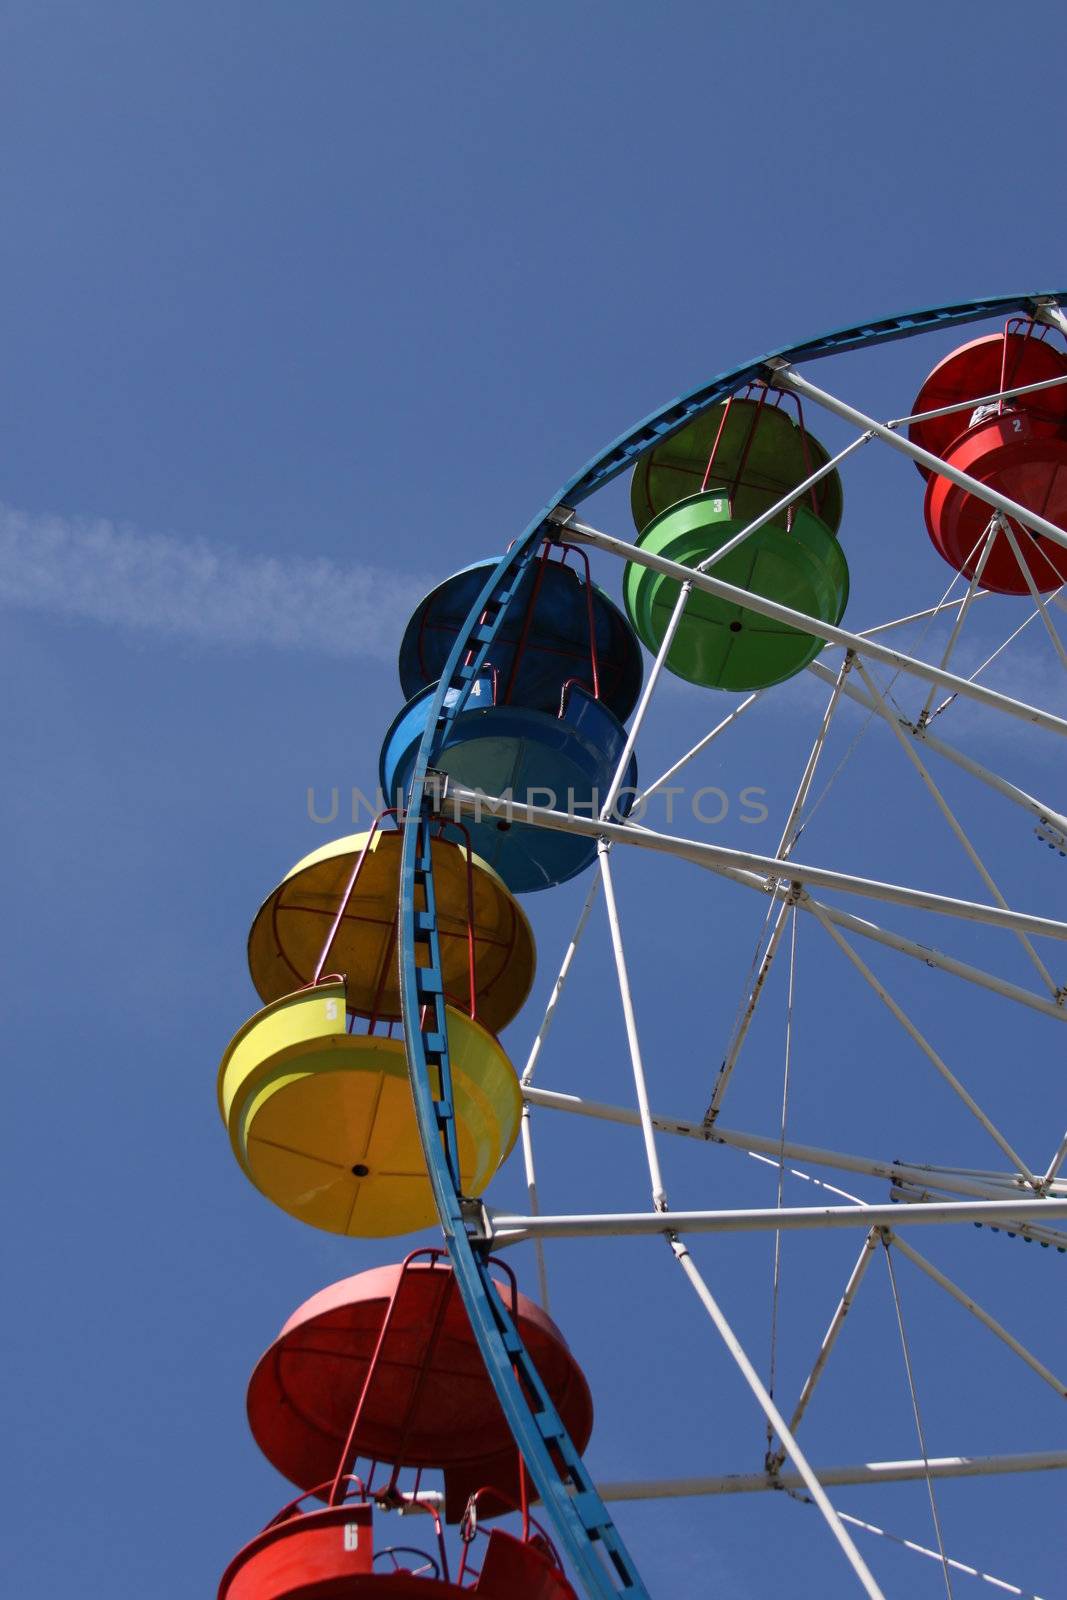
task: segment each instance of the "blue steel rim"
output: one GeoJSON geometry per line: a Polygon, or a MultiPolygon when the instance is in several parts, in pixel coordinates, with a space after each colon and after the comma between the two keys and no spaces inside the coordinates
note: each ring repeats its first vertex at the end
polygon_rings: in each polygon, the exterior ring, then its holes
{"type": "Polygon", "coordinates": [[[430,848],[431,800],[426,775],[486,658],[514,586],[545,537],[558,538],[563,530],[549,519],[558,508],[576,506],[629,467],[639,455],[754,379],[769,379],[771,360],[810,360],[1018,312],[1033,314],[1042,304],[1067,299],[1067,291],[1005,296],[935,307],[862,324],[777,350],[725,373],[649,415],[583,467],[542,510],[498,564],[473,605],[442,672],[415,763],[403,829],[399,915],[399,951],[403,1024],[409,1075],[423,1153],[453,1270],[479,1349],[517,1447],[552,1522],[562,1550],[592,1600],[610,1600],[619,1593],[648,1600],[648,1592],[489,1277],[487,1245],[467,1230],[477,1224],[477,1206],[464,1205],[460,1185],[430,848]],[[423,889],[424,910],[415,909],[416,887],[423,889]],[[453,687],[460,691],[446,710],[444,697],[453,687]],[[434,1094],[430,1068],[437,1068],[439,1094],[434,1094]],[[419,946],[428,959],[425,966],[415,965],[419,946]]]}

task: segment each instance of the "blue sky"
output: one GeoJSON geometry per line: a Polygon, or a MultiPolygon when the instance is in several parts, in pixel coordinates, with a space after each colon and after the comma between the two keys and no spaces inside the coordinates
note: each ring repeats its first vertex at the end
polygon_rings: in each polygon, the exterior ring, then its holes
{"type": "MultiPolygon", "coordinates": [[[[380,738],[399,705],[394,653],[416,598],[454,568],[500,549],[587,457],[651,408],[748,356],[853,320],[979,294],[1052,287],[1066,275],[1058,170],[1064,31],[1060,7],[1037,3],[1015,23],[1002,7],[564,4],[7,4],[0,7],[2,273],[0,551],[6,840],[7,1215],[13,1295],[4,1326],[12,1594],[198,1596],[289,1493],[248,1437],[243,1393],[254,1362],[294,1306],[325,1283],[403,1252],[305,1230],[258,1197],[234,1167],[213,1102],[217,1058],[256,1003],[243,961],[247,928],[264,893],[327,832],[308,817],[307,792],[373,786],[380,738]]],[[[758,1469],[763,1424],[660,1242],[554,1249],[553,1310],[589,1374],[599,1412],[589,1460],[605,1479],[758,1469]]],[[[799,930],[791,1125],[797,1138],[875,1154],[988,1166],[991,1148],[808,918],[799,930]]],[[[673,863],[642,859],[616,869],[654,1103],[689,1117],[703,1112],[763,911],[749,894],[673,863]]],[[[656,1595],[850,1593],[845,1568],[812,1509],[764,1496],[626,1510],[619,1520],[656,1595]]],[[[866,948],[863,952],[1034,1162],[1047,1161],[1064,1125],[1056,1025],[866,948]]],[[[1062,1442],[1050,1393],[916,1274],[900,1277],[932,1454],[1054,1448],[1062,1442]]],[[[805,835],[800,857],[983,899],[983,890],[884,731],[867,728],[805,835]]],[[[809,1425],[816,1463],[917,1455],[886,1271],[876,1262],[809,1425]]],[[[949,578],[923,532],[920,482],[908,462],[864,455],[844,485],[854,627],[937,600],[949,578]]],[[[1060,1569],[1062,1484],[1036,1478],[944,1486],[938,1493],[949,1553],[1048,1598],[1060,1569]]],[[[772,850],[825,695],[806,677],[775,694],[693,770],[703,784],[767,789],[771,820],[745,828],[733,812],[710,837],[772,850]]],[[[915,1241],[1056,1366],[1064,1258],[968,1229],[915,1241]]],[[[542,1071],[545,1085],[628,1103],[632,1092],[602,912],[596,914],[542,1071]]],[[[643,1207],[648,1197],[637,1136],[546,1115],[537,1123],[546,1209],[643,1207]]],[[[853,1233],[786,1245],[780,1389],[795,1393],[860,1245],[853,1233]]],[[[1033,845],[1028,823],[949,773],[943,782],[1013,902],[1062,915],[1064,864],[1033,845]]],[[[693,1249],[754,1355],[766,1367],[771,1241],[724,1238],[693,1249]]],[[[776,1174],[742,1155],[688,1146],[663,1152],[676,1206],[772,1205],[776,1174]]],[[[782,1084],[783,971],[768,992],[728,1106],[731,1125],[773,1132],[782,1084]]],[[[947,338],[818,369],[852,399],[901,415],[947,338]]],[[[1062,789],[1062,757],[1018,728],[963,708],[953,735],[1038,794],[1062,789]]],[[[528,901],[542,960],[534,999],[505,1042],[521,1063],[585,890],[583,882],[528,901]]],[[[724,714],[726,701],[669,682],[639,756],[650,777],[724,714]]],[[[899,915],[891,925],[1028,983],[1033,969],[1003,935],[899,915]]],[[[924,1488],[838,1494],[846,1511],[932,1544],[924,1488]]],[[[1036,627],[990,682],[1061,708],[1063,677],[1036,627]]],[[[936,1565],[859,1534],[887,1593],[943,1594],[936,1565]]],[[[959,657],[972,668],[1025,614],[1015,601],[986,601],[959,657]]],[[[817,790],[861,734],[863,717],[843,712],[817,790]]],[[[626,487],[614,484],[588,510],[626,537],[626,487]]],[[[516,1159],[490,1198],[523,1203],[516,1159]]],[[[789,1180],[786,1203],[810,1203],[810,1184],[789,1180]]]]}

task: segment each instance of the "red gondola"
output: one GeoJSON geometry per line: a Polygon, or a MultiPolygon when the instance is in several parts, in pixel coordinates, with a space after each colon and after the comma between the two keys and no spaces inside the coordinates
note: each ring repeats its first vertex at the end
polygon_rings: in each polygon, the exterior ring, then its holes
{"type": "Polygon", "coordinates": [[[550,1539],[534,1518],[524,1516],[522,1537],[498,1529],[478,1529],[476,1495],[468,1505],[462,1532],[463,1545],[454,1581],[451,1575],[439,1517],[432,1508],[426,1508],[434,1523],[436,1554],[414,1545],[375,1547],[372,1502],[357,1479],[352,1479],[347,1497],[323,1508],[304,1510],[300,1500],[290,1504],[232,1560],[220,1583],[217,1600],[421,1600],[464,1600],[473,1593],[483,1600],[577,1600],[550,1539]],[[483,1533],[484,1545],[475,1541],[483,1533]]]}
{"type": "MultiPolygon", "coordinates": [[[[251,1430],[265,1455],[286,1477],[306,1491],[352,1470],[355,1459],[390,1465],[392,1486],[401,1468],[444,1470],[446,1520],[458,1521],[475,1491],[493,1492],[510,1504],[522,1496],[516,1451],[443,1251],[423,1250],[399,1264],[364,1272],[320,1291],[296,1311],[256,1367],[247,1394],[251,1430]]],[[[513,1282],[498,1289],[576,1446],[583,1450],[591,1433],[593,1412],[589,1388],[560,1331],[544,1311],[518,1292],[513,1282]]]]}
{"type": "MultiPolygon", "coordinates": [[[[949,354],[929,375],[912,408],[918,412],[975,401],[974,407],[910,424],[910,438],[951,465],[1058,526],[1067,527],[1067,356],[1031,322],[1015,319],[1002,332],[970,342],[949,354]],[[1053,380],[1054,386],[999,401],[986,401],[990,394],[1053,380]]],[[[993,522],[993,509],[976,495],[921,467],[928,480],[924,511],[930,538],[944,559],[970,579],[978,572],[984,589],[1015,594],[1050,590],[1067,581],[1067,549],[1013,521],[993,522]]]]}
{"type": "MultiPolygon", "coordinates": [[[[951,465],[1028,507],[1058,526],[1067,529],[1067,427],[1005,408],[1004,414],[982,421],[954,442],[944,456],[951,465]]],[[[981,569],[981,586],[999,593],[1024,594],[1030,590],[1021,562],[1025,562],[1035,587],[1041,593],[1067,582],[1067,548],[1029,530],[1012,518],[998,525],[981,569]]],[[[983,557],[991,527],[992,509],[983,501],[941,476],[929,477],[924,508],[928,529],[935,546],[948,562],[971,579],[983,557]]]]}

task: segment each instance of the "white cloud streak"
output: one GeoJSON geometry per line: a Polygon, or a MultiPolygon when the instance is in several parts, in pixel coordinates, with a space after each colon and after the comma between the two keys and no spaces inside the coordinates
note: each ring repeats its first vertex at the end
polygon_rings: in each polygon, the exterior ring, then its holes
{"type": "Polygon", "coordinates": [[[0,604],[206,644],[244,647],[262,645],[349,657],[392,658],[405,622],[430,583],[369,565],[344,566],[328,558],[248,555],[230,547],[143,532],[103,520],[29,514],[0,504],[0,604]]]}

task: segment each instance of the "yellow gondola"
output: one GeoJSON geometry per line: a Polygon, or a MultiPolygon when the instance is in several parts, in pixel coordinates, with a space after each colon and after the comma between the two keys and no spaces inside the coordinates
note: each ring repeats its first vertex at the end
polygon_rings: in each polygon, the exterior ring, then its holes
{"type": "MultiPolygon", "coordinates": [[[[401,834],[377,829],[332,841],[300,860],[261,906],[250,932],[248,952],[251,977],[263,1001],[271,1002],[314,980],[325,952],[322,975],[341,973],[347,978],[349,1011],[388,1022],[400,1018],[396,939],[401,834]],[[358,864],[359,870],[346,905],[344,899],[358,864]],[[343,905],[343,913],[331,941],[331,930],[343,905]]],[[[475,1017],[494,1033],[500,1031],[515,1017],[531,989],[536,961],[533,936],[524,912],[497,874],[477,856],[469,856],[465,847],[444,836],[433,841],[432,853],[445,994],[469,1011],[471,949],[473,953],[475,1017]]]]}
{"type": "MultiPolygon", "coordinates": [[[[436,1213],[417,1131],[402,1040],[346,1031],[346,985],[334,981],[285,996],[258,1013],[235,1035],[221,1063],[218,1084],[220,1110],[239,1164],[256,1187],[285,1212],[323,1231],[365,1237],[401,1235],[433,1224],[436,1213]]],[[[447,1019],[456,1131],[464,1193],[478,1196],[512,1148],[519,1128],[521,1097],[517,1076],[496,1038],[468,1016],[449,1005],[447,1019]]]]}

